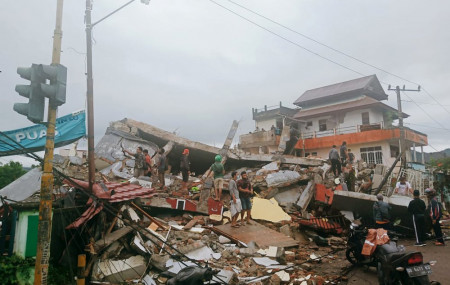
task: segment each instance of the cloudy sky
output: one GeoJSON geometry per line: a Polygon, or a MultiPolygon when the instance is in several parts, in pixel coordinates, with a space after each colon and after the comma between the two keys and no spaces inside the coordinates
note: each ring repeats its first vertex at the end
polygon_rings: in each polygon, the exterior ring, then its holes
{"type": "MultiPolygon", "coordinates": [[[[450,99],[448,95],[450,71],[449,66],[450,35],[447,31],[450,1],[387,0],[371,1],[352,0],[330,1],[203,0],[152,0],[148,6],[136,1],[94,28],[93,62],[95,107],[95,134],[97,139],[103,135],[109,122],[127,117],[146,122],[166,130],[175,131],[184,137],[218,146],[222,144],[233,120],[240,120],[239,134],[254,129],[254,123],[251,118],[251,109],[280,104],[290,106],[306,90],[375,73],[382,82],[414,89],[419,83],[427,92],[410,92],[403,96],[403,110],[412,116],[405,121],[412,128],[428,134],[430,146],[425,151],[441,150],[450,147],[450,99]],[[306,36],[405,79],[406,81],[349,58],[300,35],[306,36]],[[291,29],[281,27],[265,18],[273,20],[291,29]],[[258,13],[266,18],[257,15],[242,7],[258,13]]],[[[13,111],[13,102],[25,102],[14,90],[15,85],[23,82],[16,73],[17,66],[28,66],[32,63],[50,63],[56,4],[56,0],[2,0],[0,6],[0,33],[2,37],[0,53],[0,130],[9,130],[30,125],[26,118],[13,111]]],[[[85,107],[86,82],[85,71],[86,67],[85,54],[86,46],[84,22],[85,1],[65,0],[64,7],[62,54],[61,61],[68,69],[67,103],[58,110],[60,116],[85,107]]],[[[95,0],[92,16],[94,22],[128,1],[122,0],[95,0]]],[[[396,106],[396,95],[384,85],[391,106],[396,106]]]]}

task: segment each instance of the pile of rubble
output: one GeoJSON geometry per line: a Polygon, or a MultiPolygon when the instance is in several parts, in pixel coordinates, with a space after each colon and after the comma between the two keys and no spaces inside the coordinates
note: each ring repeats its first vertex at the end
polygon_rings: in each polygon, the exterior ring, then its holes
{"type": "MultiPolygon", "coordinates": [[[[212,162],[215,154],[224,151],[181,140],[172,134],[164,134],[170,141],[155,138],[150,131],[143,128],[139,129],[121,121],[114,123],[96,147],[97,181],[104,181],[95,184],[86,205],[87,209],[65,229],[83,231],[90,241],[85,250],[90,254],[84,275],[91,277],[91,282],[99,284],[116,284],[126,282],[146,284],[188,284],[178,280],[187,274],[202,275],[189,266],[212,268],[206,278],[224,284],[313,284],[336,283],[345,279],[342,273],[349,263],[343,262],[346,243],[342,237],[353,213],[332,206],[337,192],[359,191],[363,189],[369,193],[374,184],[373,175],[382,175],[383,169],[367,169],[364,163],[359,162],[353,167],[346,168],[340,178],[336,179],[330,171],[330,166],[323,160],[282,156],[241,158],[236,156],[230,149],[225,153],[228,157],[222,201],[214,201],[212,193],[213,180],[202,175],[212,162]],[[255,192],[252,202],[252,222],[234,229],[230,225],[228,182],[231,178],[231,171],[246,171],[255,192]],[[124,155],[124,150],[133,151],[139,146],[148,149],[150,156],[164,146],[171,166],[165,173],[165,189],[156,188],[154,176],[133,178],[134,160],[124,155]],[[189,178],[189,190],[181,190],[181,176],[177,172],[177,151],[186,147],[193,147],[190,158],[198,173],[189,178]],[[154,139],[158,145],[138,136],[154,139]]],[[[66,180],[67,185],[84,193],[88,192],[86,162],[79,158],[55,156],[55,165],[72,179],[66,180]]]]}

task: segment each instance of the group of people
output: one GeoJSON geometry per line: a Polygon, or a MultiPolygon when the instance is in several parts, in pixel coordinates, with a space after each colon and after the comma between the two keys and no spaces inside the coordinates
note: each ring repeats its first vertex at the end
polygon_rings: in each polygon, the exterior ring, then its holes
{"type": "MultiPolygon", "coordinates": [[[[436,240],[435,243],[436,246],[441,246],[445,245],[442,230],[440,224],[440,220],[442,216],[442,206],[437,199],[436,191],[432,189],[426,189],[425,192],[429,201],[428,208],[422,199],[420,199],[420,190],[414,190],[413,193],[414,199],[408,204],[408,212],[411,214],[416,238],[416,246],[426,246],[425,240],[427,231],[426,224],[427,215],[431,221],[433,230],[434,230],[436,240]]],[[[386,229],[387,230],[391,228],[391,214],[390,216],[391,207],[388,203],[384,202],[382,194],[378,194],[377,199],[378,201],[373,204],[373,216],[377,227],[386,229]]]]}
{"type": "Polygon", "coordinates": [[[347,163],[353,164],[354,162],[354,156],[347,147],[347,145],[346,141],[343,141],[338,152],[336,145],[333,145],[332,148],[329,152],[329,159],[331,163],[331,170],[333,174],[337,177],[338,176],[342,173],[342,167],[347,165],[347,163]]]}
{"type": "Polygon", "coordinates": [[[166,157],[164,154],[165,150],[162,148],[151,157],[147,149],[143,149],[140,145],[136,150],[136,153],[133,153],[125,149],[124,148],[124,153],[133,157],[135,162],[133,171],[133,175],[136,179],[141,176],[146,176],[151,177],[154,175],[156,179],[155,182],[159,182],[161,189],[165,188],[164,172],[166,168],[166,157]]]}

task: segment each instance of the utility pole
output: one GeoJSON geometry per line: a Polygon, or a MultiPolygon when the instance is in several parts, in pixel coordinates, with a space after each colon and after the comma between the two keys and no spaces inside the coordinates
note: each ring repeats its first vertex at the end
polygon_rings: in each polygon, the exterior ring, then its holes
{"type": "Polygon", "coordinates": [[[401,101],[401,96],[400,92],[403,91],[415,91],[420,92],[420,86],[418,86],[418,89],[405,89],[405,85],[401,90],[399,86],[398,86],[394,89],[389,85],[388,90],[396,90],[398,109],[399,128],[400,130],[400,141],[399,146],[400,144],[401,162],[401,166],[404,170],[406,167],[406,146],[405,133],[403,121],[403,115],[401,101]]]}
{"type": "Polygon", "coordinates": [[[92,190],[92,187],[95,181],[95,164],[94,141],[94,117],[93,94],[93,82],[92,59],[92,30],[91,17],[92,5],[91,0],[86,0],[86,10],[85,14],[86,30],[87,57],[87,97],[88,129],[88,133],[87,137],[88,141],[88,163],[89,189],[92,190]]]}
{"type": "MultiPolygon", "coordinates": [[[[46,139],[43,174],[41,180],[39,215],[37,251],[36,256],[34,285],[47,284],[48,278],[48,271],[50,254],[50,250],[52,223],[52,196],[54,179],[53,172],[54,146],[55,130],[57,107],[52,100],[49,100],[48,109],[48,117],[46,139]]],[[[57,0],[56,21],[53,40],[52,59],[52,66],[60,63],[62,33],[62,22],[63,0],[57,0]]]]}
{"type": "MultiPolygon", "coordinates": [[[[86,0],[85,22],[86,26],[85,31],[86,29],[87,61],[87,91],[88,133],[87,137],[88,141],[88,161],[89,189],[92,190],[92,187],[95,182],[95,157],[94,134],[94,115],[93,92],[93,81],[92,58],[92,31],[93,27],[124,8],[137,0],[130,0],[118,8],[108,14],[99,20],[93,23],[91,18],[92,4],[92,0],[86,0]]],[[[141,3],[148,5],[150,0],[141,0],[141,3]]]]}

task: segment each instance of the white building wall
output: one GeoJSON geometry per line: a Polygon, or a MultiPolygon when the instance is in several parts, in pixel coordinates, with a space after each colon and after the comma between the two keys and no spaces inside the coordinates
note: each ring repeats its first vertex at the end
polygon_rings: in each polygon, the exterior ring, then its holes
{"type": "MultiPolygon", "coordinates": [[[[355,156],[355,161],[360,160],[361,158],[361,154],[360,150],[361,148],[381,146],[382,150],[382,156],[383,164],[386,165],[391,165],[395,161],[395,157],[391,157],[390,149],[390,145],[389,142],[383,141],[384,142],[379,142],[359,144],[347,145],[347,148],[351,150],[351,151],[355,156]]],[[[324,159],[328,159],[328,154],[330,150],[331,149],[317,149],[313,150],[308,150],[308,153],[312,154],[313,152],[317,152],[318,156],[324,159]]],[[[336,145],[339,152],[340,144],[343,142],[336,142],[336,145]]]]}
{"type": "Polygon", "coordinates": [[[266,131],[271,129],[272,125],[275,126],[276,126],[276,120],[274,117],[273,119],[261,121],[256,121],[256,127],[258,127],[260,131],[261,130],[263,129],[266,130],[266,131]]]}
{"type": "Polygon", "coordinates": [[[312,122],[312,126],[306,129],[306,124],[304,123],[301,124],[301,132],[306,134],[313,132],[319,133],[319,121],[323,119],[327,119],[327,130],[332,130],[333,128],[340,129],[345,132],[357,132],[357,125],[362,125],[362,113],[369,112],[369,120],[371,124],[383,122],[383,115],[382,111],[375,109],[365,108],[367,109],[361,109],[348,112],[345,113],[342,124],[336,116],[331,115],[318,117],[307,120],[312,122]]]}

